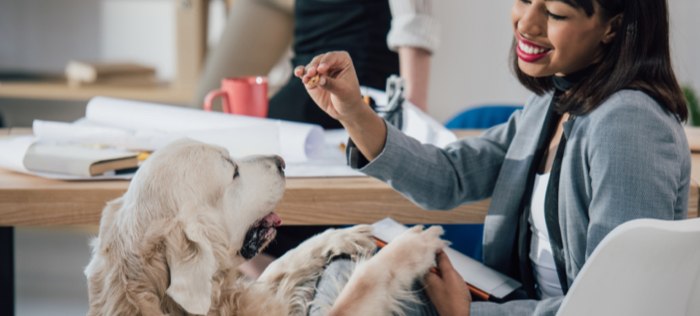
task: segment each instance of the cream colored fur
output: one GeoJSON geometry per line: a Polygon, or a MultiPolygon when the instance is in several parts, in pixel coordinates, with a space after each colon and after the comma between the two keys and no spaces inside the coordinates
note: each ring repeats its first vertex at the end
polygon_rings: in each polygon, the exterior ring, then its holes
{"type": "MultiPolygon", "coordinates": [[[[308,240],[276,261],[254,282],[240,276],[237,268],[244,260],[240,253],[247,230],[257,221],[270,213],[283,195],[285,183],[277,157],[253,157],[233,162],[225,149],[189,140],[182,140],[156,152],[138,171],[124,196],[108,203],[103,211],[99,234],[92,242],[92,258],[86,269],[90,304],[89,315],[305,315],[315,290],[315,282],[330,259],[340,254],[348,254],[355,258],[366,258],[374,249],[370,226],[362,225],[340,230],[329,230],[308,240]],[[239,168],[239,176],[234,179],[235,168],[239,168]]],[[[422,227],[412,229],[373,257],[359,264],[348,284],[327,313],[335,315],[385,315],[398,310],[399,300],[411,299],[409,289],[412,281],[422,276],[434,263],[434,254],[445,245],[440,239],[441,229],[437,227],[422,231],[422,227]]]]}

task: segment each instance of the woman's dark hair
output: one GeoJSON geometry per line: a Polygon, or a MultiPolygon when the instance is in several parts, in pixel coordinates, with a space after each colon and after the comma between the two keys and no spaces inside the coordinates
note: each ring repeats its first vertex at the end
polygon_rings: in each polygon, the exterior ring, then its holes
{"type": "MultiPolygon", "coordinates": [[[[585,11],[588,16],[593,16],[595,8],[592,1],[597,1],[601,10],[601,18],[605,21],[622,14],[621,22],[615,25],[616,34],[612,42],[604,46],[601,62],[592,67],[592,73],[575,85],[561,97],[558,110],[578,115],[589,113],[610,96],[621,89],[638,89],[648,94],[669,111],[676,114],[683,121],[687,121],[688,111],[685,99],[673,71],[670,57],[669,38],[669,24],[667,0],[562,0],[567,4],[585,11]]],[[[513,49],[511,53],[512,67],[519,81],[527,88],[540,96],[553,88],[551,77],[531,77],[522,72],[518,66],[518,58],[513,49]]]]}

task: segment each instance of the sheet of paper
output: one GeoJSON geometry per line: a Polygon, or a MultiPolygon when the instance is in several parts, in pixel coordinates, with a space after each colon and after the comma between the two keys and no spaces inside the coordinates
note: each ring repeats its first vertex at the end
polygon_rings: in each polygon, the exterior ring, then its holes
{"type": "MultiPolygon", "coordinates": [[[[467,256],[449,247],[444,250],[454,267],[459,273],[465,281],[486,292],[493,296],[500,298],[504,297],[519,287],[520,283],[513,279],[495,270],[488,267],[482,263],[467,256]]],[[[391,218],[386,218],[373,224],[373,234],[376,238],[389,243],[403,232],[409,228],[391,218]]]]}
{"type": "Polygon", "coordinates": [[[74,123],[58,122],[35,120],[33,124],[34,135],[43,142],[106,146],[141,151],[154,151],[180,138],[189,138],[224,147],[229,150],[233,157],[241,157],[251,155],[284,155],[280,152],[279,135],[280,131],[276,128],[262,128],[254,126],[224,129],[200,130],[177,132],[138,131],[134,132],[124,129],[113,127],[98,126],[91,122],[85,120],[74,123]],[[246,135],[256,135],[250,138],[246,135]]]}
{"type": "MultiPolygon", "coordinates": [[[[447,145],[457,140],[456,136],[442,124],[421,110],[409,101],[405,100],[402,105],[403,109],[403,119],[404,125],[401,131],[424,144],[431,144],[443,148],[447,145]]],[[[383,91],[368,87],[361,87],[361,94],[371,96],[377,104],[384,105],[387,103],[387,94],[383,91]]]]}
{"type": "MultiPolygon", "coordinates": [[[[179,138],[187,137],[228,148],[234,158],[257,154],[278,154],[287,161],[287,177],[346,177],[363,176],[363,174],[347,166],[342,144],[346,143],[348,136],[344,130],[325,131],[316,125],[247,117],[151,103],[100,97],[95,97],[88,103],[85,118],[72,123],[36,120],[33,127],[36,137],[42,141],[63,142],[75,142],[85,144],[97,144],[132,150],[156,150],[179,138]]],[[[405,132],[422,142],[442,146],[456,139],[450,131],[411,104],[406,102],[404,106],[405,132]]],[[[374,98],[380,102],[386,95],[381,91],[373,89],[374,98]]],[[[23,155],[23,152],[8,155],[23,155]]]]}
{"type": "MultiPolygon", "coordinates": [[[[321,147],[318,158],[310,161],[302,162],[287,162],[286,176],[291,178],[304,177],[356,177],[365,175],[347,166],[343,146],[347,142],[348,136],[345,130],[340,129],[325,131],[323,137],[325,141],[321,147]]],[[[71,139],[80,139],[88,143],[102,140],[102,138],[90,139],[91,135],[102,132],[102,136],[113,136],[113,144],[130,143],[144,143],[147,137],[141,140],[134,140],[138,137],[116,128],[108,128],[77,125],[60,122],[35,121],[34,126],[38,126],[37,130],[44,134],[43,140],[65,141],[64,137],[71,139]]],[[[52,179],[79,180],[100,179],[130,179],[134,174],[116,175],[105,175],[91,178],[70,176],[57,174],[30,172],[22,164],[24,154],[35,139],[32,135],[31,136],[9,137],[0,139],[0,167],[11,170],[52,179]]],[[[187,133],[190,138],[199,139],[205,138],[210,142],[227,148],[231,151],[235,150],[242,155],[255,154],[251,151],[247,153],[241,150],[246,147],[232,142],[233,138],[228,138],[223,131],[209,131],[204,130],[187,133]],[[211,132],[215,135],[206,135],[211,132]]],[[[277,129],[268,129],[262,133],[267,133],[270,142],[276,142],[277,129]]],[[[260,137],[254,138],[245,138],[240,142],[249,141],[259,141],[260,137]]],[[[134,148],[144,148],[144,146],[137,146],[134,148]]],[[[255,150],[260,150],[257,145],[255,150]]]]}
{"type": "Polygon", "coordinates": [[[14,136],[0,137],[0,166],[6,169],[19,172],[27,173],[29,172],[23,165],[23,158],[27,150],[34,140],[34,137],[30,135],[24,136],[14,136]]]}
{"type": "Polygon", "coordinates": [[[366,176],[362,173],[353,169],[347,165],[345,155],[345,148],[348,138],[348,133],[343,129],[337,129],[333,130],[328,130],[324,131],[324,136],[325,142],[318,158],[313,160],[297,163],[287,163],[287,167],[285,173],[287,177],[349,177],[366,176]]]}

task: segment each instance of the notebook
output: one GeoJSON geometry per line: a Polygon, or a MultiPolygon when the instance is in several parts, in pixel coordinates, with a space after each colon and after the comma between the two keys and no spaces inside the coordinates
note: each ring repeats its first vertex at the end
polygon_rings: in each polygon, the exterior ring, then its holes
{"type": "Polygon", "coordinates": [[[122,170],[130,170],[138,167],[138,153],[134,152],[110,148],[91,147],[75,144],[68,144],[36,142],[30,145],[23,158],[23,164],[28,171],[56,173],[79,176],[90,177],[100,175],[109,172],[114,172],[122,170]]]}

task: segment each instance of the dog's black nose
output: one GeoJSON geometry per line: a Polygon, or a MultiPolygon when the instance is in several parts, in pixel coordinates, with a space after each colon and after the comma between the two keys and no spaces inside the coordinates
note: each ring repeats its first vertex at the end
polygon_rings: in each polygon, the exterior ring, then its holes
{"type": "Polygon", "coordinates": [[[286,164],[283,158],[279,156],[275,155],[274,158],[275,163],[279,171],[283,172],[286,166],[286,164]]]}

